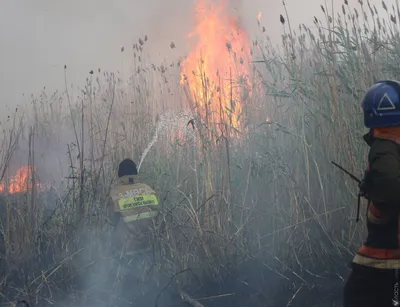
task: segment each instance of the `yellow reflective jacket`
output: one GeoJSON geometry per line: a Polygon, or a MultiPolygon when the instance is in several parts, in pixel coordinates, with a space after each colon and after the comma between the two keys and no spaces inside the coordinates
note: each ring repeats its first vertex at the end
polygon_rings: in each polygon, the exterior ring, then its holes
{"type": "Polygon", "coordinates": [[[154,190],[147,185],[143,183],[138,182],[138,176],[124,176],[120,178],[120,184],[110,191],[110,195],[113,202],[113,211],[121,213],[121,216],[125,223],[133,223],[139,220],[152,218],[156,216],[160,210],[158,199],[154,190]]]}

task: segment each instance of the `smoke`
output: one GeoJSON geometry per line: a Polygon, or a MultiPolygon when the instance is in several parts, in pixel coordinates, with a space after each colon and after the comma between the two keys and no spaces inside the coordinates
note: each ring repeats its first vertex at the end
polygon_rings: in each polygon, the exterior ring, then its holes
{"type": "MultiPolygon", "coordinates": [[[[232,7],[243,22],[251,38],[261,37],[257,22],[257,15],[260,11],[262,14],[261,25],[265,27],[266,31],[262,37],[269,36],[274,46],[281,45],[281,35],[284,34],[284,29],[279,20],[281,14],[290,22],[291,28],[298,33],[298,28],[301,23],[315,32],[316,28],[313,21],[315,16],[325,24],[327,19],[321,8],[322,5],[330,15],[335,17],[342,12],[343,1],[308,0],[306,6],[303,1],[293,0],[254,0],[250,1],[238,0],[227,0],[232,7]]],[[[370,0],[369,3],[377,8],[378,12],[385,13],[379,15],[382,17],[387,15],[382,8],[382,1],[378,0],[370,0]]],[[[355,9],[362,12],[358,1],[349,1],[349,6],[352,10],[355,9]]],[[[394,0],[385,1],[388,8],[395,4],[394,0]]],[[[365,2],[364,4],[364,10],[368,10],[365,2]]],[[[286,24],[286,31],[288,31],[288,24],[286,24]]]]}
{"type": "MultiPolygon", "coordinates": [[[[50,91],[64,88],[63,66],[67,65],[69,69],[69,82],[76,85],[82,84],[90,70],[99,68],[110,71],[123,70],[129,74],[132,54],[119,52],[122,45],[128,50],[137,39],[147,34],[149,38],[148,51],[155,63],[166,57],[172,59],[186,54],[188,50],[187,35],[193,27],[195,0],[182,0],[160,1],[155,0],[141,1],[116,0],[111,2],[104,0],[71,1],[57,2],[48,0],[26,1],[3,0],[0,14],[0,106],[3,112],[5,105],[14,106],[30,101],[30,93],[37,94],[46,86],[50,91]],[[169,48],[171,41],[175,41],[176,49],[169,48]]],[[[257,13],[262,12],[262,23],[274,44],[280,44],[280,35],[284,32],[278,18],[280,14],[285,15],[285,11],[281,1],[273,0],[228,0],[239,16],[253,39],[259,32],[257,25],[257,13]]],[[[314,16],[323,17],[320,5],[326,5],[324,0],[308,0],[307,5],[297,0],[285,0],[292,27],[296,29],[300,22],[313,27],[312,20],[314,16]]],[[[338,13],[343,1],[334,1],[334,9],[338,13]]],[[[371,4],[381,8],[380,0],[372,0],[371,4]]],[[[395,1],[387,2],[388,8],[395,1]]]]}
{"type": "Polygon", "coordinates": [[[43,0],[33,2],[25,0],[16,2],[11,0],[4,0],[0,13],[0,67],[0,91],[1,95],[0,106],[21,104],[28,101],[31,93],[38,95],[44,86],[50,91],[64,88],[63,66],[68,65],[68,82],[79,86],[83,83],[89,71],[98,68],[110,71],[125,70],[129,72],[132,54],[119,52],[123,45],[127,51],[140,38],[146,34],[149,38],[148,47],[155,61],[171,56],[177,50],[183,51],[185,37],[191,25],[193,1],[187,0],[161,1],[154,0],[146,1],[135,1],[119,0],[110,2],[90,0],[84,2],[76,0],[65,2],[58,2],[43,0]],[[175,41],[177,47],[174,52],[169,47],[171,41],[175,41]]]}
{"type": "MultiPolygon", "coordinates": [[[[3,0],[0,12],[0,100],[0,110],[5,117],[9,114],[5,110],[31,101],[31,92],[37,97],[45,86],[48,93],[57,90],[63,91],[65,88],[63,67],[67,66],[67,82],[82,87],[89,72],[98,68],[109,71],[120,71],[123,76],[129,77],[132,61],[132,44],[136,43],[140,37],[149,36],[144,50],[156,65],[164,60],[173,61],[181,56],[186,55],[193,43],[186,38],[194,26],[196,0],[171,0],[167,1],[153,0],[142,1],[120,0],[78,0],[62,1],[40,0],[35,1],[25,0],[3,0]],[[174,42],[175,48],[170,48],[170,43],[174,42]],[[125,51],[121,52],[123,46],[125,51]]],[[[267,34],[275,45],[279,45],[284,28],[279,21],[280,13],[287,18],[282,1],[272,0],[229,0],[229,5],[253,40],[267,34]],[[257,15],[260,11],[262,15],[261,23],[266,29],[266,33],[261,34],[257,24],[257,15]]],[[[44,181],[58,182],[68,174],[68,163],[67,146],[75,139],[71,126],[59,125],[57,119],[51,119],[55,128],[54,135],[36,135],[34,149],[39,175],[44,181]]],[[[320,5],[326,5],[324,0],[308,0],[306,5],[300,0],[285,0],[291,26],[296,31],[301,22],[313,28],[313,17],[324,18],[320,5]]],[[[20,142],[10,170],[12,174],[21,164],[27,164],[30,149],[27,130],[20,142]]],[[[114,266],[109,263],[110,267],[103,265],[101,271],[84,279],[84,283],[89,287],[94,281],[103,279],[114,266]]],[[[109,242],[101,233],[90,234],[86,244],[99,248],[98,242],[109,242]]],[[[334,1],[334,11],[338,12],[343,2],[334,1]]],[[[380,7],[380,1],[376,0],[370,2],[380,7]]],[[[104,254],[108,254],[108,246],[104,246],[104,254]]],[[[81,267],[82,263],[86,263],[84,258],[76,267],[81,267]]],[[[92,251],[85,255],[90,258],[92,251]]]]}
{"type": "MultiPolygon", "coordinates": [[[[4,117],[9,116],[8,110],[25,103],[29,105],[32,100],[31,92],[37,98],[45,86],[47,95],[56,90],[65,91],[64,65],[67,66],[67,86],[73,85],[82,87],[89,72],[98,68],[110,71],[120,71],[122,77],[130,77],[132,64],[132,45],[147,34],[148,40],[145,46],[145,52],[153,63],[158,64],[165,60],[172,62],[188,53],[195,43],[196,37],[189,39],[188,35],[194,27],[196,21],[195,8],[198,0],[183,0],[161,1],[156,0],[138,1],[119,0],[113,1],[99,0],[56,2],[48,0],[30,1],[26,0],[20,1],[5,0],[2,4],[4,9],[0,10],[0,84],[0,109],[4,117]],[[171,41],[175,47],[171,48],[171,41]],[[121,52],[123,46],[125,51],[121,52]]],[[[280,14],[284,15],[293,30],[297,30],[299,24],[303,23],[313,28],[313,17],[325,19],[320,6],[326,3],[321,0],[309,0],[306,7],[300,1],[292,0],[283,1],[261,0],[224,0],[253,40],[269,36],[274,44],[279,45],[285,29],[279,21],[280,14]],[[267,33],[261,33],[257,23],[257,15],[262,12],[261,25],[265,27],[267,33]]],[[[67,145],[75,140],[71,125],[60,124],[58,119],[43,119],[43,125],[52,126],[53,135],[42,135],[39,130],[34,143],[35,159],[40,177],[47,182],[59,182],[68,175],[69,158],[67,145]]],[[[27,162],[29,153],[28,131],[29,121],[11,165],[10,174],[15,173],[16,169],[27,162]]],[[[338,12],[341,8],[342,3],[336,2],[328,10],[338,12]]],[[[380,8],[381,4],[378,0],[374,0],[370,3],[380,8]]],[[[171,105],[171,99],[163,98],[171,105]]],[[[221,0],[208,0],[216,3],[221,0]]],[[[44,103],[40,99],[35,103],[44,103]]]]}

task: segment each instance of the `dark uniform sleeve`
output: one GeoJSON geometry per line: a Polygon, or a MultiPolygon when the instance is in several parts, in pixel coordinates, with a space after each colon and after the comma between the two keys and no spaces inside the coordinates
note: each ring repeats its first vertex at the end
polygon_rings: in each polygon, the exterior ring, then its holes
{"type": "Polygon", "coordinates": [[[370,150],[369,157],[370,169],[366,179],[368,186],[368,193],[374,203],[387,203],[400,208],[400,162],[399,145],[391,141],[377,140],[372,145],[370,150]]]}

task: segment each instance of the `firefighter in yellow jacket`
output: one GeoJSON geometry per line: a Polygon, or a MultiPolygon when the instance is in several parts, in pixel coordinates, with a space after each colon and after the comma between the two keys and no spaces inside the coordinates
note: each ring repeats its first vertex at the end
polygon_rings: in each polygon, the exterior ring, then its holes
{"type": "Polygon", "coordinates": [[[159,203],[155,191],[147,185],[139,181],[136,164],[130,159],[125,159],[119,165],[118,171],[119,183],[115,188],[111,190],[112,208],[110,208],[114,215],[113,219],[116,226],[115,237],[114,242],[119,248],[123,248],[125,254],[131,255],[150,249],[150,244],[151,226],[159,212],[159,203]]]}

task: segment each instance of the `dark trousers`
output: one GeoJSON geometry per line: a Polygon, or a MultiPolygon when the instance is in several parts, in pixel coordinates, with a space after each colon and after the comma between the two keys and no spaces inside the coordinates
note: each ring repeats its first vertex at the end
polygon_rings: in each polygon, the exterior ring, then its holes
{"type": "Polygon", "coordinates": [[[399,293],[400,289],[400,268],[398,276],[396,276],[396,270],[392,269],[376,269],[356,264],[352,264],[352,269],[344,288],[344,302],[343,307],[394,307],[400,306],[400,304],[395,302],[400,300],[399,293]]]}

